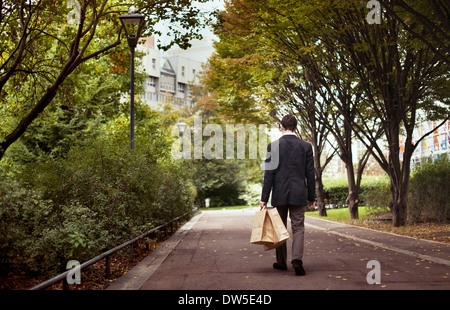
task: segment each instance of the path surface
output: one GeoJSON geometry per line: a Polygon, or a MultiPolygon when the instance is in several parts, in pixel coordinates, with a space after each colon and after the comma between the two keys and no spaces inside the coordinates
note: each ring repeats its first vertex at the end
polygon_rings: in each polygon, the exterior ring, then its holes
{"type": "MultiPolygon", "coordinates": [[[[239,210],[205,211],[198,214],[138,265],[110,286],[108,290],[354,290],[450,290],[450,245],[380,232],[306,216],[305,253],[303,260],[306,276],[296,277],[291,266],[285,271],[273,270],[272,265],[275,260],[275,250],[264,251],[262,246],[249,244],[251,229],[256,208],[250,208],[239,210]],[[366,276],[374,267],[367,268],[367,263],[372,260],[377,260],[380,264],[380,284],[367,284],[366,276]]],[[[288,240],[288,258],[291,252],[291,240],[288,240]]]]}

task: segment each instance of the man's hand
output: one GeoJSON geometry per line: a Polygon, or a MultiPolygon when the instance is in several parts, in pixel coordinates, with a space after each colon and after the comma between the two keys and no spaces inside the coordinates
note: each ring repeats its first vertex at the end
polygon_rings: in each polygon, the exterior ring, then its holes
{"type": "Polygon", "coordinates": [[[313,202],[308,201],[308,206],[310,210],[313,210],[315,206],[315,201],[313,202]]]}
{"type": "Polygon", "coordinates": [[[260,211],[266,207],[267,203],[268,202],[264,202],[260,201],[260,211]]]}

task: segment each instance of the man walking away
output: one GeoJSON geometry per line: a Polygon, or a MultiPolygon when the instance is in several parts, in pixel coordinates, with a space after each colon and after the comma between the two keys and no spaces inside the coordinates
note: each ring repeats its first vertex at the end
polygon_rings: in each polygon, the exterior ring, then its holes
{"type": "MultiPolygon", "coordinates": [[[[265,165],[267,169],[265,171],[260,206],[261,209],[265,208],[269,199],[270,193],[272,191],[272,205],[276,207],[286,227],[287,223],[288,210],[290,215],[293,236],[292,253],[292,264],[296,275],[300,276],[305,275],[302,259],[304,248],[304,222],[306,205],[308,204],[310,209],[314,208],[315,204],[315,182],[313,156],[312,145],[298,138],[294,133],[297,126],[297,119],[292,115],[288,114],[282,118],[281,125],[283,136],[275,143],[270,143],[267,148],[268,154],[265,165]],[[270,167],[270,163],[274,156],[278,156],[278,163],[277,167],[270,167]]],[[[273,264],[273,268],[280,270],[287,270],[287,250],[286,243],[275,249],[277,262],[273,264]]]]}

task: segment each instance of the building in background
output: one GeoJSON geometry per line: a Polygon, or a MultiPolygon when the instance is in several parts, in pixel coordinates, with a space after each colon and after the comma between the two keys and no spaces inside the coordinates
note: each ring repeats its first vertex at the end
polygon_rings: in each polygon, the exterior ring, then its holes
{"type": "MultiPolygon", "coordinates": [[[[422,140],[416,148],[411,159],[412,165],[420,165],[422,161],[433,161],[445,154],[450,153],[449,147],[450,145],[450,121],[447,120],[444,124],[422,140]]],[[[413,143],[415,143],[424,135],[440,124],[442,120],[438,121],[421,121],[415,128],[413,134],[413,143]]],[[[401,159],[403,155],[404,145],[404,137],[401,136],[400,154],[401,159]]]]}
{"type": "MultiPolygon", "coordinates": [[[[413,153],[411,159],[411,170],[425,162],[429,162],[434,161],[445,154],[450,155],[450,121],[447,120],[442,126],[435,130],[429,135],[420,141],[413,153]]],[[[335,155],[324,171],[324,176],[332,178],[335,177],[346,177],[346,168],[344,162],[340,159],[338,155],[335,155]]],[[[417,123],[414,129],[412,143],[417,143],[421,137],[438,126],[443,120],[435,121],[428,121],[424,120],[417,123]]],[[[353,138],[352,143],[352,153],[354,165],[356,165],[366,150],[365,145],[358,138],[353,138]]],[[[371,155],[364,169],[364,175],[384,175],[385,173],[374,158],[371,155]]],[[[386,158],[388,157],[388,147],[386,139],[383,135],[378,141],[379,146],[386,158]]],[[[403,160],[405,137],[400,135],[400,146],[399,159],[403,160]]],[[[331,146],[327,146],[325,153],[331,151],[331,146]]],[[[330,142],[338,146],[331,137],[330,142]]],[[[323,162],[326,160],[323,157],[323,162]]]]}
{"type": "Polygon", "coordinates": [[[138,50],[143,53],[142,65],[148,78],[143,83],[144,92],[140,96],[148,105],[158,110],[167,104],[177,107],[181,107],[187,105],[192,105],[191,98],[191,85],[198,83],[198,75],[202,70],[202,65],[207,59],[212,51],[212,46],[208,46],[206,42],[199,41],[194,43],[193,47],[189,50],[173,49],[163,54],[161,51],[156,48],[154,37],[143,38],[144,44],[139,45],[138,50]]]}

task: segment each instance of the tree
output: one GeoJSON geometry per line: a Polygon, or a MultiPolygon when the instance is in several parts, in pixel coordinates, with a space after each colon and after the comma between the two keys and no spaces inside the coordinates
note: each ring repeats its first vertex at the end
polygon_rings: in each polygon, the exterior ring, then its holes
{"type": "MultiPolygon", "coordinates": [[[[317,204],[321,213],[325,214],[323,190],[321,179],[322,172],[334,153],[326,157],[323,166],[321,160],[328,133],[332,133],[338,143],[337,152],[346,165],[349,183],[349,195],[347,200],[352,218],[358,218],[358,197],[362,173],[368,158],[367,151],[360,159],[355,177],[352,154],[352,129],[339,114],[347,112],[353,120],[356,116],[356,107],[362,104],[361,90],[355,83],[355,78],[343,64],[338,64],[334,51],[335,46],[315,48],[320,36],[312,25],[301,26],[298,21],[296,6],[285,6],[275,1],[273,6],[249,1],[233,1],[222,15],[219,33],[220,38],[226,38],[226,34],[233,37],[238,47],[244,39],[247,45],[253,40],[254,53],[259,53],[259,57],[267,60],[257,68],[262,72],[275,72],[275,78],[260,79],[255,73],[250,81],[259,81],[259,87],[267,90],[263,96],[269,102],[277,102],[271,105],[280,110],[291,111],[296,114],[315,150],[315,161],[317,196],[317,204]],[[333,108],[335,102],[339,103],[341,109],[333,108]],[[246,23],[235,22],[242,18],[246,23]]],[[[247,65],[246,74],[256,70],[247,65]]],[[[259,76],[268,75],[260,72],[259,76]]],[[[229,38],[226,42],[233,42],[229,38]]]]}
{"type": "Polygon", "coordinates": [[[198,9],[191,5],[192,0],[167,0],[151,1],[147,0],[131,1],[110,0],[94,1],[72,1],[72,11],[63,0],[54,1],[46,0],[22,0],[12,2],[0,2],[0,18],[2,29],[0,36],[1,61],[0,66],[0,93],[2,101],[2,109],[16,110],[18,120],[4,136],[0,141],[0,159],[2,159],[6,151],[27,129],[30,125],[47,107],[51,103],[66,80],[80,65],[101,56],[110,53],[121,44],[121,34],[118,16],[127,12],[130,5],[135,4],[146,18],[146,28],[143,35],[158,32],[153,30],[158,21],[167,20],[172,22],[173,41],[159,48],[166,49],[176,43],[184,48],[189,47],[189,39],[199,38],[198,27],[203,25],[198,9]],[[74,25],[67,22],[70,15],[75,14],[74,25]],[[27,89],[26,94],[21,94],[23,84],[27,89]],[[23,101],[18,103],[13,98],[22,97],[23,101]]]}
{"type": "Polygon", "coordinates": [[[403,29],[407,31],[414,37],[421,41],[430,48],[430,52],[434,53],[440,60],[449,64],[450,56],[450,13],[449,2],[445,0],[411,1],[395,0],[396,1],[379,0],[380,3],[386,14],[395,19],[402,25],[403,29]]]}
{"type": "MultiPolygon", "coordinates": [[[[270,49],[291,63],[298,61],[298,67],[308,68],[312,81],[318,85],[318,91],[325,88],[341,117],[347,133],[346,141],[351,141],[351,130],[364,143],[371,154],[390,177],[391,185],[393,224],[397,226],[404,225],[406,220],[406,209],[411,155],[415,148],[428,133],[413,143],[412,136],[418,110],[424,111],[431,117],[448,119],[448,91],[449,87],[448,66],[427,43],[432,39],[430,31],[420,32],[421,38],[405,29],[403,24],[388,14],[384,16],[383,21],[379,24],[369,25],[366,20],[367,8],[359,0],[333,1],[273,1],[235,0],[227,7],[227,12],[223,13],[222,20],[234,21],[238,18],[245,20],[245,27],[238,23],[228,22],[223,28],[247,38],[257,38],[260,49],[270,49]],[[399,136],[401,132],[406,136],[405,150],[401,159],[399,156],[399,136]],[[382,132],[386,136],[389,154],[384,154],[382,145],[377,141],[382,132]],[[336,79],[338,73],[344,74],[346,78],[336,79]],[[361,100],[359,106],[352,102],[355,98],[361,100]],[[361,95],[359,99],[355,95],[352,90],[361,95]]],[[[340,147],[344,151],[349,151],[344,147],[340,147]]]]}
{"type": "Polygon", "coordinates": [[[410,174],[410,164],[412,153],[424,136],[417,141],[412,141],[415,124],[418,110],[425,110],[448,120],[448,97],[445,93],[450,85],[448,81],[448,67],[432,51],[430,47],[403,29],[401,24],[395,19],[387,15],[381,24],[369,25],[362,18],[366,12],[354,3],[346,9],[340,8],[340,14],[336,14],[329,9],[331,20],[329,24],[335,32],[337,41],[344,46],[351,58],[350,65],[357,74],[365,93],[368,105],[380,120],[388,143],[389,155],[385,155],[373,134],[366,124],[362,125],[355,122],[351,123],[360,139],[371,149],[371,153],[389,176],[391,183],[390,188],[392,197],[391,208],[394,226],[403,226],[406,222],[407,216],[407,199],[410,174]],[[399,137],[402,132],[406,135],[405,148],[402,159],[399,155],[400,145],[399,137]],[[340,31],[343,22],[349,27],[344,31],[340,31]],[[443,107],[438,101],[444,102],[443,107]]]}
{"type": "MultiPolygon", "coordinates": [[[[447,119],[448,107],[448,66],[437,57],[427,44],[405,31],[397,20],[387,14],[381,24],[370,25],[365,22],[366,10],[357,2],[348,1],[344,3],[324,4],[313,9],[310,16],[316,29],[322,29],[320,39],[321,46],[333,43],[342,63],[357,75],[360,86],[364,93],[365,104],[377,120],[386,137],[389,154],[385,154],[382,147],[377,141],[379,131],[375,130],[366,122],[358,122],[343,114],[347,123],[353,128],[355,133],[390,177],[392,198],[391,207],[394,226],[404,225],[406,221],[406,209],[411,157],[413,151],[424,137],[413,143],[412,138],[418,109],[425,111],[430,115],[447,119]],[[399,139],[400,132],[406,134],[405,151],[401,159],[399,155],[400,144],[399,139]]],[[[365,120],[361,109],[357,109],[358,118],[365,120]]]]}
{"type": "Polygon", "coordinates": [[[216,51],[210,58],[205,68],[201,81],[204,86],[204,93],[208,93],[211,100],[207,101],[210,105],[209,109],[214,111],[218,116],[222,118],[244,123],[261,123],[270,121],[269,113],[273,107],[270,102],[260,100],[263,96],[265,89],[260,86],[261,82],[270,79],[272,75],[270,70],[262,71],[261,68],[265,66],[265,58],[256,52],[252,41],[244,37],[232,36],[217,29],[216,33],[220,37],[220,41],[216,42],[214,46],[216,51]]]}
{"type": "Polygon", "coordinates": [[[322,179],[323,171],[337,152],[326,153],[326,145],[329,144],[328,136],[330,132],[325,124],[321,119],[328,117],[327,112],[319,108],[324,102],[318,94],[314,84],[307,79],[304,71],[300,72],[297,68],[285,69],[281,63],[282,59],[274,62],[280,72],[279,76],[272,81],[270,87],[271,91],[268,95],[278,102],[276,107],[278,119],[281,119],[287,112],[297,116],[299,131],[297,127],[297,135],[301,138],[311,143],[313,147],[316,194],[316,205],[320,216],[327,216],[325,205],[325,194],[322,179]],[[321,111],[326,114],[320,116],[321,111]]]}

